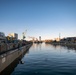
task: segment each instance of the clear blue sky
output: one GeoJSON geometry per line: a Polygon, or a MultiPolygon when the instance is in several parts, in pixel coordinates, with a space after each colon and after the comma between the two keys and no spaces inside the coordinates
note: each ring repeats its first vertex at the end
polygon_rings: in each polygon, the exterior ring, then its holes
{"type": "Polygon", "coordinates": [[[76,36],[76,0],[0,0],[0,31],[4,32],[7,35],[9,33],[15,32],[19,34],[19,38],[21,38],[22,32],[26,30],[27,28],[27,36],[33,36],[38,38],[38,36],[42,36],[42,39],[48,39],[55,38],[59,36],[59,33],[61,33],[61,37],[76,36]]]}

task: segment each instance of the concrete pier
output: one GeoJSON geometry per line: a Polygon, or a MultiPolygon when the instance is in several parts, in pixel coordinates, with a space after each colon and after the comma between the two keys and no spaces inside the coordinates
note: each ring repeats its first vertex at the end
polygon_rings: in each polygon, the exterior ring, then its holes
{"type": "Polygon", "coordinates": [[[6,53],[0,55],[0,73],[5,69],[14,61],[16,60],[14,59],[16,59],[30,48],[32,44],[29,44],[27,45],[14,50],[6,52],[6,53]]]}

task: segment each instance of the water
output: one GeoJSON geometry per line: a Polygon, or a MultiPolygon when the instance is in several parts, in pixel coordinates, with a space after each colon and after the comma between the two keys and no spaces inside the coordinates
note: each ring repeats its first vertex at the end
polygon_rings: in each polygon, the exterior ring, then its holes
{"type": "Polygon", "coordinates": [[[73,47],[73,49],[68,47],[60,46],[55,46],[48,44],[44,44],[45,43],[41,44],[33,44],[33,45],[30,49],[28,53],[24,55],[24,57],[20,60],[24,63],[22,64],[19,63],[16,67],[15,66],[13,73],[12,71],[11,75],[35,75],[33,74],[38,75],[76,75],[76,51],[73,47]]]}

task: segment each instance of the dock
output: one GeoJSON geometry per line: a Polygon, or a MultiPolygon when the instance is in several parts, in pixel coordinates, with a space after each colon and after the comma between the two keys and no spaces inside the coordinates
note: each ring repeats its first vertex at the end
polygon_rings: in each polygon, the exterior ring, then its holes
{"type": "Polygon", "coordinates": [[[20,56],[23,54],[31,47],[32,43],[30,43],[26,45],[16,49],[5,52],[1,54],[0,55],[0,72],[1,74],[3,70],[4,70],[14,61],[20,56]]]}

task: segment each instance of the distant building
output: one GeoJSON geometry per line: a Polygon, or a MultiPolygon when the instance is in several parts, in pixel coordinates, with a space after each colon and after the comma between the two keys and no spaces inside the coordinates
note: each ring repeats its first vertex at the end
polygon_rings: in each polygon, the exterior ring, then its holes
{"type": "Polygon", "coordinates": [[[39,41],[41,41],[41,36],[39,36],[39,41]]]}
{"type": "Polygon", "coordinates": [[[5,34],[2,32],[0,32],[0,43],[3,42],[7,41],[6,40],[5,34]]]}
{"type": "Polygon", "coordinates": [[[10,37],[12,37],[16,39],[17,41],[18,37],[18,34],[16,33],[11,33],[7,35],[10,37]]]}
{"type": "Polygon", "coordinates": [[[0,32],[0,39],[5,39],[5,34],[2,32],[0,32]]]}
{"type": "Polygon", "coordinates": [[[61,42],[76,42],[76,37],[66,37],[68,38],[64,38],[59,41],[61,42]]]}
{"type": "Polygon", "coordinates": [[[56,41],[60,41],[60,38],[55,38],[56,41]]]}
{"type": "Polygon", "coordinates": [[[76,37],[67,37],[66,40],[70,42],[76,42],[76,37]]]}

